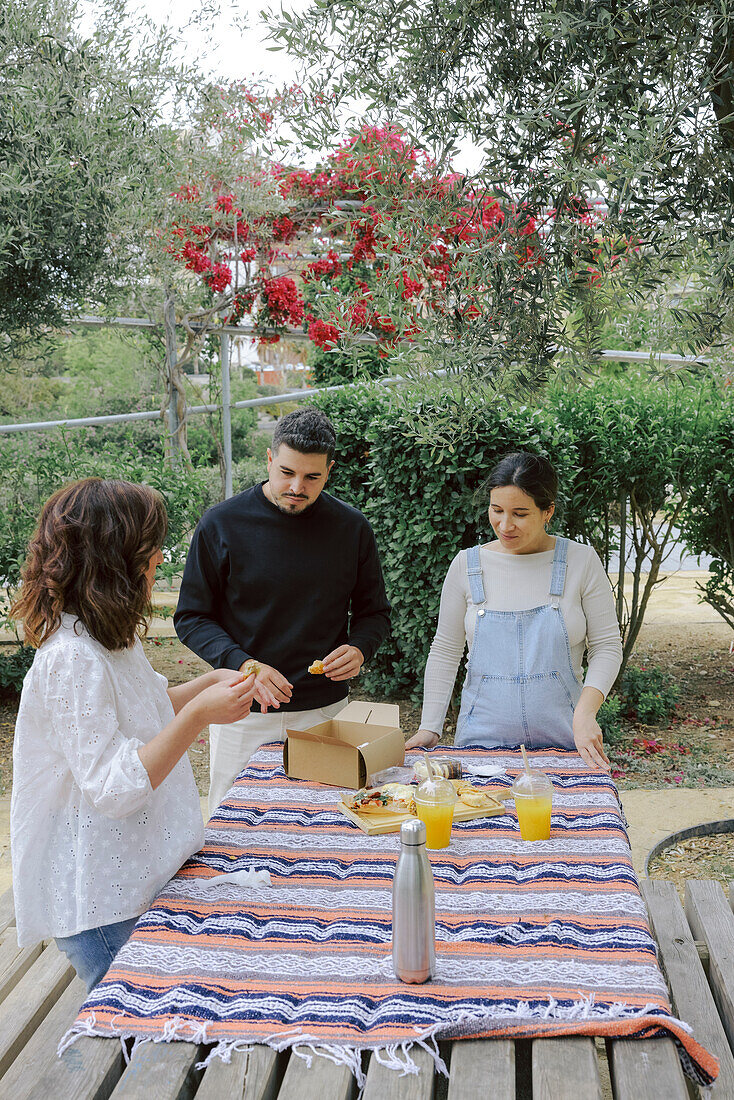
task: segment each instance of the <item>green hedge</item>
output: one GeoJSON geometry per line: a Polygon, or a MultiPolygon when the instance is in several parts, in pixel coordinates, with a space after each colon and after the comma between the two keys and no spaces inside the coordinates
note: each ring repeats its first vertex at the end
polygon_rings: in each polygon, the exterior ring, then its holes
{"type": "MultiPolygon", "coordinates": [[[[679,385],[669,389],[630,382],[611,379],[573,391],[550,391],[535,408],[483,393],[467,394],[450,388],[410,396],[372,386],[315,399],[337,425],[339,445],[331,489],[366,513],[376,533],[392,608],[393,631],[364,674],[364,690],[382,694],[418,694],[437,618],[442,582],[457,550],[487,539],[490,531],[486,509],[475,506],[474,493],[498,458],[507,451],[525,449],[548,456],[558,471],[561,491],[553,527],[558,533],[592,542],[606,562],[617,541],[613,529],[622,496],[634,502],[639,541],[636,553],[639,567],[656,529],[642,530],[651,517],[678,525],[690,542],[693,514],[700,528],[699,553],[706,539],[702,507],[693,507],[703,481],[722,450],[722,423],[732,411],[713,387],[704,392],[679,385]],[[424,428],[435,424],[433,435],[424,428]]],[[[636,615],[628,636],[632,644],[645,612],[644,573],[636,593],[636,615]]],[[[725,492],[720,477],[714,491],[725,492]]]]}

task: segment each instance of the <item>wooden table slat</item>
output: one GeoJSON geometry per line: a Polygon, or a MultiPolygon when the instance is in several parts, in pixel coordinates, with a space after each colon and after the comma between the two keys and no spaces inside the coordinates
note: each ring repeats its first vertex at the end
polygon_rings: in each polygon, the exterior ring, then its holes
{"type": "Polygon", "coordinates": [[[14,1061],[2,1081],[2,1091],[15,1100],[107,1100],[122,1072],[124,1063],[119,1039],[81,1038],[59,1058],[56,1053],[59,1040],[77,1017],[78,1010],[86,995],[86,988],[83,982],[75,977],[14,1061]]]}
{"type": "Polygon", "coordinates": [[[489,1094],[495,1100],[515,1100],[516,1091],[515,1078],[515,1047],[511,1040],[474,1039],[462,1041],[454,1044],[450,1055],[449,1100],[485,1100],[489,1094]]]}
{"type": "Polygon", "coordinates": [[[660,961],[670,987],[672,1004],[675,1014],[691,1026],[697,1040],[720,1060],[720,1073],[718,1082],[722,1095],[734,1096],[734,1059],[690,929],[675,887],[672,883],[658,880],[642,880],[641,891],[647,905],[652,929],[659,948],[660,961]]]}
{"type": "Polygon", "coordinates": [[[685,901],[688,922],[695,937],[706,942],[709,952],[709,981],[719,1014],[730,1043],[734,1048],[734,914],[727,902],[722,886],[714,880],[690,881],[686,882],[685,901]]]}
{"type": "Polygon", "coordinates": [[[15,923],[14,900],[12,885],[0,897],[0,933],[15,923]]]}
{"type": "Polygon", "coordinates": [[[671,1038],[639,1040],[613,1040],[608,1045],[610,1070],[615,1100],[642,1100],[646,1098],[660,1098],[666,1100],[689,1100],[689,1095],[675,1044],[671,1038]]]}
{"type": "Polygon", "coordinates": [[[4,1000],[32,965],[39,957],[43,948],[43,944],[38,944],[33,947],[22,949],[18,947],[14,929],[10,928],[10,935],[0,944],[0,1003],[4,1000]]]}
{"type": "Polygon", "coordinates": [[[206,1049],[192,1043],[174,1041],[155,1043],[151,1041],[139,1044],[111,1096],[114,1100],[193,1100],[203,1073],[194,1067],[206,1055],[206,1049]]]}
{"type": "Polygon", "coordinates": [[[533,1100],[602,1100],[602,1088],[594,1040],[589,1037],[534,1040],[532,1046],[532,1064],[533,1100]]]}
{"type": "Polygon", "coordinates": [[[401,1076],[399,1072],[387,1068],[379,1063],[373,1054],[370,1058],[366,1083],[363,1094],[363,1100],[432,1100],[435,1082],[435,1068],[433,1059],[427,1051],[415,1046],[410,1055],[419,1068],[419,1073],[401,1076]]]}
{"type": "Polygon", "coordinates": [[[49,944],[4,1000],[0,1017],[0,1077],[5,1072],[74,977],[74,971],[66,958],[54,944],[49,944]]]}
{"type": "Polygon", "coordinates": [[[351,1100],[355,1091],[355,1081],[349,1069],[343,1065],[338,1065],[322,1056],[313,1056],[310,1068],[305,1060],[291,1053],[278,1095],[278,1100],[351,1100]]]}
{"type": "Polygon", "coordinates": [[[249,1053],[233,1052],[230,1063],[225,1063],[220,1058],[213,1059],[204,1072],[203,1078],[196,1094],[196,1100],[222,1100],[225,1096],[229,1100],[275,1100],[278,1089],[280,1056],[270,1047],[259,1045],[249,1053]]]}

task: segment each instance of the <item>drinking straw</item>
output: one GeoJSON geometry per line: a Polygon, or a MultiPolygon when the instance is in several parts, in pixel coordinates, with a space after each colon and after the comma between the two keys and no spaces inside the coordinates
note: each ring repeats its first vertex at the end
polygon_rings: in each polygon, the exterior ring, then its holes
{"type": "Polygon", "coordinates": [[[528,776],[530,775],[530,766],[528,758],[524,744],[521,744],[521,750],[523,761],[525,771],[528,776]]]}
{"type": "Polygon", "coordinates": [[[435,780],[436,776],[431,763],[430,758],[428,753],[425,754],[425,759],[428,775],[431,780],[435,780]]]}

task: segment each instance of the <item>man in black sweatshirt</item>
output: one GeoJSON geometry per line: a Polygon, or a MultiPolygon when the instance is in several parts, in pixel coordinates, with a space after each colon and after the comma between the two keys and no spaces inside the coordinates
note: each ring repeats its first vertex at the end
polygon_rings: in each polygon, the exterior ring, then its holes
{"type": "Polygon", "coordinates": [[[174,624],[181,641],[215,668],[241,669],[250,658],[261,664],[252,714],[232,725],[210,727],[210,812],[214,811],[253,752],[263,743],[284,738],[285,727],[304,728],[335,716],[347,701],[348,683],[375,652],[389,631],[389,610],[374,534],[361,512],[323,491],[332,467],[336,438],[333,426],[323,412],[301,408],[278,421],[268,455],[268,480],[208,510],[196,527],[186,563],[174,624]],[[323,660],[324,674],[310,674],[309,665],[323,660]]]}

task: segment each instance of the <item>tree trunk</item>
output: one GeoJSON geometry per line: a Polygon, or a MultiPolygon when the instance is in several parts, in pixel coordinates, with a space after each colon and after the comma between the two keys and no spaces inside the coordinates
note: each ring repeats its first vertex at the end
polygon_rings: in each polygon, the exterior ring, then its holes
{"type": "Polygon", "coordinates": [[[184,385],[185,381],[178,357],[177,346],[175,310],[173,295],[169,292],[166,297],[164,305],[164,322],[166,357],[166,400],[162,411],[167,419],[168,429],[166,435],[166,456],[172,468],[177,468],[183,462],[191,462],[187,444],[187,405],[184,385]]]}

